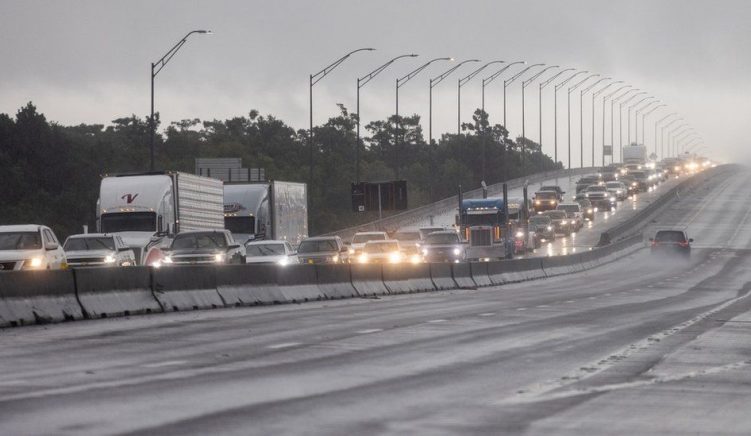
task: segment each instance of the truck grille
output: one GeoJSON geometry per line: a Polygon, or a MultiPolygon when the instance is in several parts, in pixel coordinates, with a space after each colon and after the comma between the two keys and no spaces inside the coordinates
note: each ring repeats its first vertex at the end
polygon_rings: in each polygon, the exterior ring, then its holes
{"type": "Polygon", "coordinates": [[[470,229],[470,246],[492,246],[492,229],[470,229]]]}
{"type": "Polygon", "coordinates": [[[0,271],[10,271],[14,270],[16,263],[15,261],[11,262],[1,262],[0,265],[0,271]]]}
{"type": "Polygon", "coordinates": [[[87,264],[103,264],[105,258],[103,257],[92,257],[88,258],[80,258],[68,259],[68,264],[72,266],[76,265],[87,264]]]}

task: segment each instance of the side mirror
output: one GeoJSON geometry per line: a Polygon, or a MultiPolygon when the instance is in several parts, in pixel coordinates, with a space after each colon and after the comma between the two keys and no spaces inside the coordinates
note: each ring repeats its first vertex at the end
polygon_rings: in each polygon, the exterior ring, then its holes
{"type": "Polygon", "coordinates": [[[649,241],[652,242],[655,240],[653,238],[649,238],[649,241]]]}
{"type": "Polygon", "coordinates": [[[56,250],[59,246],[59,244],[55,242],[50,242],[46,244],[46,250],[50,251],[51,250],[56,250]]]}
{"type": "Polygon", "coordinates": [[[694,240],[695,239],[691,238],[689,240],[690,244],[692,242],[694,242],[694,240]]]}
{"type": "Polygon", "coordinates": [[[131,250],[129,247],[121,247],[116,251],[121,252],[125,252],[131,250]]]}
{"type": "Polygon", "coordinates": [[[228,246],[228,250],[237,249],[239,249],[241,246],[238,244],[232,244],[228,246]]]}

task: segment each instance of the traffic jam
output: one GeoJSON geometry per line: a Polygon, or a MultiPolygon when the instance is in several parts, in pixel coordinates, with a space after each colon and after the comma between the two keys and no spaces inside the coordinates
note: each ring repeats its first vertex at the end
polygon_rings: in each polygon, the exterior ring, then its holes
{"type": "MultiPolygon", "coordinates": [[[[97,233],[72,234],[62,244],[49,226],[28,224],[0,226],[0,271],[37,270],[94,267],[124,267],[143,265],[158,268],[176,265],[273,264],[282,267],[295,264],[404,264],[408,263],[490,261],[534,254],[557,239],[574,236],[605,214],[612,213],[624,202],[637,199],[638,194],[653,191],[661,182],[700,171],[714,165],[710,160],[695,156],[690,158],[669,158],[659,162],[643,160],[605,166],[597,173],[581,177],[575,184],[575,192],[567,193],[558,185],[542,185],[528,198],[495,198],[459,199],[455,225],[405,228],[393,230],[358,232],[349,241],[337,236],[307,237],[307,193],[305,184],[288,182],[226,184],[216,179],[176,172],[105,176],[102,180],[97,208],[97,233]]],[[[650,240],[653,251],[668,250],[690,252],[690,237],[680,230],[660,230],[650,240]]]]}

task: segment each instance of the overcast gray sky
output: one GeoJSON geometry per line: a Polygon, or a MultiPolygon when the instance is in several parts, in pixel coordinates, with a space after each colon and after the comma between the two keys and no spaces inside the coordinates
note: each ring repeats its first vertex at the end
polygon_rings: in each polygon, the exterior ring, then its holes
{"type": "MultiPolygon", "coordinates": [[[[452,56],[458,59],[517,60],[590,70],[639,87],[669,105],[665,111],[654,112],[647,123],[646,144],[652,146],[654,119],[675,110],[704,137],[716,156],[727,161],[751,161],[745,125],[751,117],[751,73],[751,1],[646,0],[632,1],[361,1],[354,0],[330,1],[186,1],[42,1],[0,0],[0,112],[13,114],[30,100],[50,119],[64,124],[105,123],[127,114],[149,114],[149,67],[190,29],[206,28],[216,32],[210,36],[195,35],[156,79],[156,107],[165,122],[186,118],[221,119],[246,114],[252,109],[277,116],[296,128],[308,127],[308,76],[352,49],[371,46],[378,51],[355,54],[314,88],[314,119],[317,124],[337,113],[336,102],[355,110],[355,80],[394,56],[414,52],[420,58],[400,60],[361,90],[362,123],[386,117],[394,111],[394,80],[432,57],[452,56]]],[[[473,69],[466,65],[434,90],[434,136],[456,130],[456,80],[473,69]]],[[[421,115],[427,136],[428,80],[451,66],[436,63],[400,90],[400,113],[421,115]]],[[[462,89],[462,117],[466,121],[480,104],[480,80],[492,72],[490,67],[462,89]]],[[[553,155],[553,88],[546,89],[543,101],[543,143],[546,153],[553,155]]],[[[513,137],[521,134],[520,82],[507,91],[508,125],[513,137]]],[[[527,89],[526,136],[538,141],[537,82],[527,89]]],[[[499,79],[486,89],[486,107],[493,123],[502,122],[502,85],[499,79]]],[[[559,159],[566,162],[566,91],[559,91],[559,159]]],[[[591,164],[591,98],[586,98],[584,122],[585,165],[591,164]]],[[[578,96],[572,106],[573,167],[579,163],[578,96]]],[[[601,144],[600,106],[598,102],[596,145],[601,144]]]]}

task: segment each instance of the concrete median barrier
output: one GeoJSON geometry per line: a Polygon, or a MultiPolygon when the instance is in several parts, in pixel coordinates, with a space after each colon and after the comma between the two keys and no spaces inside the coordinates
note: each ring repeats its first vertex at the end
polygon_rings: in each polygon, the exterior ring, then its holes
{"type": "Polygon", "coordinates": [[[281,268],[276,268],[276,282],[279,289],[286,301],[295,303],[327,299],[325,295],[319,288],[317,282],[315,265],[289,265],[281,268]]]}
{"type": "Polygon", "coordinates": [[[477,285],[474,281],[472,277],[470,263],[453,263],[451,265],[453,278],[458,288],[463,289],[476,289],[477,285]]]}
{"type": "Polygon", "coordinates": [[[427,264],[384,264],[382,267],[383,280],[385,285],[391,294],[425,292],[436,290],[430,275],[430,266],[427,264]]]}
{"type": "Polygon", "coordinates": [[[545,273],[542,267],[542,263],[541,258],[524,258],[497,262],[491,262],[488,267],[488,274],[493,284],[499,285],[543,278],[545,277],[545,273]]]}
{"type": "Polygon", "coordinates": [[[470,262],[470,272],[473,280],[478,287],[485,287],[493,285],[488,273],[488,266],[490,262],[470,262]]]}
{"type": "Polygon", "coordinates": [[[434,285],[437,290],[446,290],[457,289],[458,287],[453,278],[451,264],[445,263],[429,263],[429,267],[431,279],[434,285]]]}
{"type": "Polygon", "coordinates": [[[383,281],[382,268],[380,264],[352,264],[351,269],[352,284],[360,296],[367,296],[383,295],[390,294],[383,281]]]}
{"type": "Polygon", "coordinates": [[[280,267],[276,265],[225,265],[216,269],[216,279],[217,291],[228,306],[240,306],[270,304],[279,304],[287,302],[285,297],[277,285],[277,271],[280,267]]]}
{"type": "Polygon", "coordinates": [[[146,267],[130,267],[114,268],[82,268],[73,270],[75,280],[77,296],[86,317],[93,318],[100,318],[157,312],[161,312],[162,308],[152,292],[151,283],[151,270],[146,267]]]}
{"type": "Polygon", "coordinates": [[[0,327],[17,326],[29,324],[55,322],[82,319],[83,313],[76,297],[74,279],[72,271],[17,271],[0,273],[0,327]]]}
{"type": "Polygon", "coordinates": [[[543,257],[541,261],[543,270],[547,277],[551,277],[583,271],[580,255],[576,254],[567,255],[543,257]]]}
{"type": "Polygon", "coordinates": [[[225,303],[218,292],[216,284],[216,266],[194,265],[192,266],[171,266],[152,269],[152,289],[156,298],[162,307],[164,311],[194,310],[224,307],[225,303]]]}
{"type": "Polygon", "coordinates": [[[350,266],[342,264],[338,265],[332,265],[320,264],[315,266],[316,269],[317,283],[319,289],[328,299],[351,298],[359,296],[356,289],[352,284],[350,266]]]}

